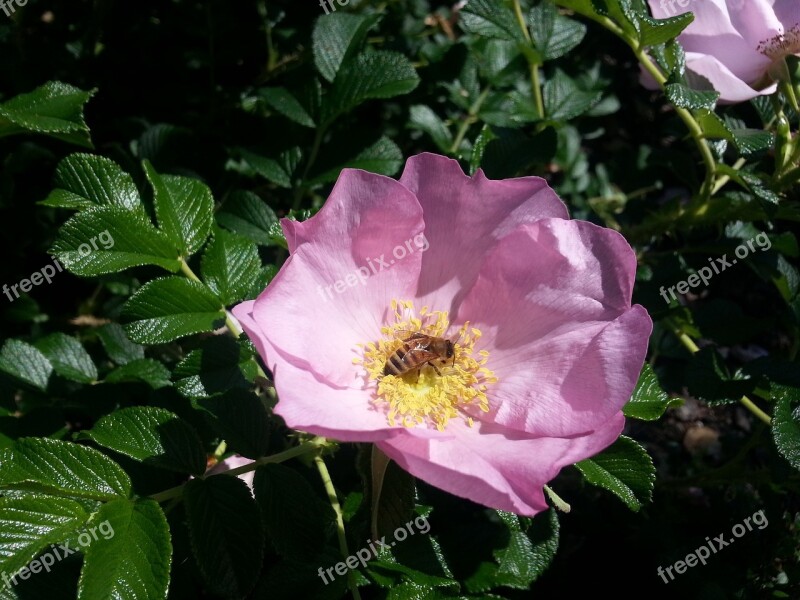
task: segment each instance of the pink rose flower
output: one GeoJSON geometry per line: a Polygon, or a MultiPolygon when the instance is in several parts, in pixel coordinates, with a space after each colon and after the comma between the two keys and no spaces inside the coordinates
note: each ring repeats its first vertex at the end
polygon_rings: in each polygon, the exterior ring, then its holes
{"type": "Polygon", "coordinates": [[[542,178],[529,177],[492,181],[479,170],[472,178],[465,175],[456,161],[430,153],[409,158],[400,181],[358,170],[344,169],[321,212],[305,222],[282,221],[291,256],[259,299],[241,304],[232,310],[273,373],[279,400],[275,410],[291,428],[343,441],[372,442],[411,474],[437,487],[488,506],[530,516],[547,508],[542,487],[564,467],[600,452],[619,437],[625,421],[620,409],[630,397],[644,360],[652,323],[643,307],[630,305],[637,260],[621,234],[586,222],[569,220],[565,206],[542,178]],[[454,342],[454,352],[427,353],[431,348],[411,335],[416,332],[454,342]],[[398,369],[421,363],[421,368],[398,369]],[[413,358],[402,356],[403,347],[413,358]]]}
{"type": "MultiPolygon", "coordinates": [[[[800,54],[800,0],[648,0],[654,17],[665,18],[692,11],[696,18],[681,34],[678,39],[686,51],[686,65],[688,73],[703,76],[720,94],[720,102],[734,103],[773,93],[786,56],[800,54]]],[[[708,89],[707,82],[692,82],[695,89],[708,89]]]]}

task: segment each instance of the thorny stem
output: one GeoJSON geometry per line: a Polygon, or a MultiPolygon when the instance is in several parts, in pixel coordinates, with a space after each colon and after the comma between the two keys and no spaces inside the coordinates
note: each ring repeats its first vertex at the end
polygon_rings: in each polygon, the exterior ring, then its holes
{"type": "MultiPolygon", "coordinates": [[[[681,328],[668,318],[666,322],[668,326],[678,338],[687,350],[693,354],[699,352],[699,348],[689,335],[684,332],[681,328]]],[[[762,410],[751,400],[746,396],[742,396],[739,400],[741,404],[767,425],[771,425],[771,417],[762,410]]]]}
{"type": "MultiPolygon", "coordinates": [[[[325,438],[318,437],[285,451],[269,456],[260,458],[250,463],[224,472],[214,476],[235,476],[252,471],[265,464],[279,463],[313,451],[318,451],[326,442],[325,438]]],[[[162,502],[176,498],[181,496],[186,483],[177,486],[149,496],[149,498],[162,502]]]]}
{"type": "MultiPolygon", "coordinates": [[[[349,557],[349,552],[346,537],[342,512],[333,483],[326,465],[322,457],[318,453],[314,459],[331,505],[336,515],[337,527],[337,534],[340,552],[343,558],[349,557]]],[[[348,574],[348,585],[351,591],[354,600],[360,600],[360,595],[353,571],[349,569],[348,574]]]]}

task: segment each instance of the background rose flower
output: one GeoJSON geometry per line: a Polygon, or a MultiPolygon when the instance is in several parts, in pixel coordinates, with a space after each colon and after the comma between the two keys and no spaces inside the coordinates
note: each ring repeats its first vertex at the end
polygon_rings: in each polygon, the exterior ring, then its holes
{"type": "MultiPolygon", "coordinates": [[[[542,488],[561,468],[601,451],[619,437],[624,421],[620,409],[630,397],[645,355],[652,322],[643,307],[630,305],[636,262],[631,248],[619,233],[584,222],[568,220],[564,205],[542,179],[535,177],[490,181],[480,171],[467,178],[456,161],[429,153],[410,158],[400,181],[357,170],[345,170],[319,214],[304,223],[283,221],[291,255],[269,287],[256,300],[238,305],[233,311],[273,372],[280,400],[276,409],[290,427],[345,441],[370,441],[414,475],[438,487],[486,505],[529,515],[546,508],[542,488]],[[483,336],[470,342],[461,337],[454,376],[427,375],[420,388],[427,398],[418,412],[400,406],[398,414],[421,422],[409,428],[390,415],[397,405],[386,406],[376,388],[386,355],[379,350],[394,341],[382,327],[403,325],[402,318],[415,319],[422,307],[447,313],[441,333],[452,338],[475,327],[483,336]],[[455,418],[436,421],[422,411],[434,394],[447,394],[451,382],[460,397],[485,390],[486,404],[451,402],[455,418]],[[476,384],[462,376],[469,355],[482,356],[493,377],[475,371],[476,384]],[[386,265],[355,285],[336,285],[380,257],[386,265]],[[423,236],[427,243],[400,257],[396,250],[423,236]],[[391,306],[400,299],[396,322],[391,306]]],[[[417,401],[410,384],[391,380],[410,405],[417,401]]]]}
{"type": "Polygon", "coordinates": [[[786,55],[800,54],[800,3],[796,0],[649,0],[653,16],[662,19],[691,11],[696,18],[678,38],[686,51],[687,72],[693,87],[706,90],[709,82],[720,95],[720,101],[730,103],[745,101],[760,95],[772,94],[775,90],[776,73],[786,55]],[[696,77],[692,81],[692,75],[698,75],[708,81],[696,77]]]}

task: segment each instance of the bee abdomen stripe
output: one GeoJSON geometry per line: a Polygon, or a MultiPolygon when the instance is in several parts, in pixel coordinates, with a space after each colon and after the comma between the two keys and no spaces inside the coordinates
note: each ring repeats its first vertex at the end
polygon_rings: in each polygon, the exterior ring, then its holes
{"type": "Polygon", "coordinates": [[[398,355],[399,353],[391,356],[389,361],[398,375],[402,371],[405,366],[402,359],[404,357],[398,355]]]}

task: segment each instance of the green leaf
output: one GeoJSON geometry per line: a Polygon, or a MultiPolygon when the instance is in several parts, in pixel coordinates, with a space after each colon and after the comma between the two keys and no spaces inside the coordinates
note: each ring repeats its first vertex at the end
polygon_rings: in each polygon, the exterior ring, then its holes
{"type": "Polygon", "coordinates": [[[53,371],[53,365],[42,352],[33,346],[20,340],[10,339],[5,342],[0,352],[0,370],[25,383],[41,391],[45,391],[48,384],[49,378],[53,371]]]}
{"type": "Polygon", "coordinates": [[[54,184],[55,188],[41,204],[46,206],[67,208],[79,210],[96,206],[116,206],[130,210],[141,210],[143,207],[139,193],[130,175],[121,169],[117,163],[105,157],[81,153],[75,153],[61,160],[55,172],[54,184]]]}
{"type": "Polygon", "coordinates": [[[713,110],[719,97],[719,93],[715,91],[705,91],[695,90],[685,85],[678,83],[670,83],[665,86],[665,94],[668,100],[674,105],[678,107],[692,109],[702,109],[713,110]]]}
{"type": "Polygon", "coordinates": [[[244,597],[254,586],[262,566],[262,558],[264,550],[264,535],[258,508],[246,483],[237,477],[220,475],[188,481],[183,494],[193,554],[210,592],[228,597],[244,597]]]}
{"type": "Polygon", "coordinates": [[[304,126],[314,128],[316,125],[312,117],[298,100],[285,88],[278,87],[273,88],[263,88],[259,90],[258,95],[274,110],[285,116],[294,122],[304,126]]]}
{"type": "Polygon", "coordinates": [[[379,539],[381,535],[388,535],[396,529],[403,526],[412,518],[416,503],[416,490],[414,477],[399,467],[395,462],[390,460],[377,446],[373,445],[367,453],[370,458],[369,481],[369,496],[371,520],[371,533],[374,539],[379,539]]]}
{"type": "Polygon", "coordinates": [[[162,232],[158,231],[143,214],[114,206],[104,206],[85,210],[73,216],[60,228],[58,237],[50,250],[67,269],[80,276],[94,276],[121,271],[132,267],[144,265],[155,265],[175,273],[180,267],[177,249],[162,232]]]}
{"type": "Polygon", "coordinates": [[[524,43],[526,40],[510,8],[503,2],[498,2],[491,0],[470,0],[460,12],[459,26],[469,33],[480,36],[524,43]]]}
{"type": "Polygon", "coordinates": [[[580,88],[577,83],[560,69],[556,69],[553,75],[543,86],[543,93],[546,118],[556,121],[568,121],[586,112],[601,100],[602,91],[586,91],[580,88]]]}
{"type": "Polygon", "coordinates": [[[396,174],[403,164],[403,157],[401,149],[388,137],[382,136],[373,144],[360,152],[357,156],[334,168],[326,171],[309,179],[307,183],[313,185],[335,181],[344,168],[362,169],[371,172],[390,176],[396,174]]]}
{"type": "Polygon", "coordinates": [[[145,358],[143,359],[137,359],[120,366],[108,373],[104,380],[107,383],[138,382],[147,383],[152,389],[159,389],[163,387],[167,387],[171,385],[169,370],[160,362],[154,359],[145,358]]]}
{"type": "Polygon", "coordinates": [[[713,111],[701,108],[695,111],[695,116],[698,123],[703,131],[704,136],[710,139],[723,139],[734,143],[733,135],[727,124],[713,111]]]}
{"type": "Polygon", "coordinates": [[[453,143],[453,137],[451,132],[439,116],[430,108],[424,105],[414,105],[410,107],[409,122],[409,127],[415,129],[422,131],[430,136],[438,148],[444,152],[448,152],[453,143]]]}
{"type": "MultiPolygon", "coordinates": [[[[635,40],[639,39],[639,18],[644,14],[643,10],[636,12],[631,0],[591,0],[592,7],[594,13],[609,18],[623,29],[627,36],[635,40]]],[[[572,2],[562,4],[572,4],[572,2]]]]}
{"type": "Polygon", "coordinates": [[[628,417],[649,421],[658,420],[668,408],[683,404],[679,398],[670,399],[667,394],[662,388],[651,366],[645,362],[631,398],[623,408],[623,414],[628,417]]]}
{"type": "Polygon", "coordinates": [[[484,125],[474,143],[470,159],[470,174],[473,175],[481,166],[486,149],[490,141],[494,140],[497,136],[493,133],[492,128],[488,125],[484,125]]]}
{"type": "Polygon", "coordinates": [[[97,90],[84,91],[70,85],[52,80],[30,92],[16,96],[0,105],[0,137],[25,132],[41,133],[65,141],[89,148],[93,147],[83,113],[84,106],[97,90]]]}
{"type": "Polygon", "coordinates": [[[397,52],[368,50],[360,54],[342,66],[325,101],[326,117],[324,123],[328,124],[341,114],[349,111],[367,100],[389,98],[408,93],[417,87],[420,80],[413,66],[405,56],[397,52]]]}
{"type": "Polygon", "coordinates": [[[709,403],[736,403],[742,396],[751,392],[755,382],[738,373],[731,375],[721,355],[713,346],[706,346],[694,355],[686,371],[686,385],[690,394],[709,403]]]}
{"type": "Polygon", "coordinates": [[[114,461],[95,449],[68,442],[43,438],[21,438],[0,457],[0,489],[33,490],[55,495],[107,500],[120,496],[128,497],[131,492],[131,482],[127,474],[114,461]]]}
{"type": "Polygon", "coordinates": [[[36,346],[48,359],[56,373],[69,380],[81,383],[91,383],[97,380],[98,374],[97,369],[89,354],[78,340],[68,335],[61,333],[54,333],[36,342],[36,346]]]}
{"type": "Polygon", "coordinates": [[[265,456],[269,450],[270,424],[266,408],[259,398],[251,392],[243,389],[232,389],[221,395],[195,399],[193,404],[207,413],[218,431],[228,444],[228,449],[249,458],[255,459],[265,456]]]}
{"type": "Polygon", "coordinates": [[[341,554],[329,547],[325,553],[314,562],[282,560],[268,563],[251,596],[254,599],[287,600],[294,600],[298,598],[320,600],[340,600],[345,597],[347,590],[347,577],[335,575],[331,582],[327,577],[324,583],[317,570],[321,567],[328,568],[341,560],[341,554]]]}
{"type": "Polygon", "coordinates": [[[796,469],[800,470],[800,390],[786,386],[773,386],[771,397],[775,402],[772,430],[775,444],[781,455],[796,469]]]}
{"type": "Polygon", "coordinates": [[[320,74],[331,83],[335,78],[345,60],[355,55],[358,51],[369,29],[380,20],[380,15],[355,15],[342,12],[336,12],[317,19],[312,34],[312,45],[315,65],[320,74]]]}
{"type": "Polygon", "coordinates": [[[92,519],[92,523],[105,527],[112,535],[97,535],[98,539],[91,543],[86,551],[78,589],[78,600],[95,600],[101,598],[113,598],[117,600],[159,600],[167,598],[172,560],[172,547],[169,528],[166,518],[158,503],[147,498],[135,501],[117,499],[103,505],[92,519]]]}
{"type": "Polygon", "coordinates": [[[259,175],[280,187],[289,188],[293,187],[292,178],[300,156],[300,149],[296,147],[280,154],[278,161],[240,147],[237,151],[248,166],[259,175]]]}
{"type": "Polygon", "coordinates": [[[644,448],[631,438],[622,435],[614,444],[601,453],[592,458],[581,461],[575,465],[584,476],[587,482],[612,492],[617,496],[633,511],[638,512],[643,504],[651,501],[655,478],[655,469],[652,460],[644,448]]]}
{"type": "Polygon", "coordinates": [[[545,60],[550,60],[558,58],[566,54],[580,44],[586,33],[586,25],[577,21],[560,15],[556,7],[549,2],[543,2],[530,10],[528,19],[532,38],[537,49],[545,60]]]}
{"type": "Polygon", "coordinates": [[[202,277],[208,286],[222,301],[226,306],[248,298],[248,294],[255,284],[261,268],[261,262],[256,244],[249,239],[221,229],[217,229],[212,240],[208,245],[202,257],[201,268],[202,277]]]}
{"type": "Polygon", "coordinates": [[[118,410],[99,419],[92,429],[81,433],[81,438],[88,438],[105,447],[147,464],[183,473],[189,473],[200,477],[206,470],[206,454],[197,432],[175,414],[165,409],[154,407],[137,406],[118,410]]]}
{"type": "Polygon", "coordinates": [[[498,564],[494,577],[495,584],[518,589],[526,589],[543,574],[554,558],[559,544],[559,523],[556,510],[551,508],[547,513],[538,515],[533,518],[531,527],[525,532],[519,525],[519,518],[513,514],[497,511],[503,521],[510,529],[509,541],[505,548],[494,553],[498,564]]]}
{"type": "Polygon", "coordinates": [[[122,314],[129,322],[124,326],[128,335],[135,342],[146,344],[166,343],[191,334],[213,330],[217,321],[225,318],[225,313],[219,301],[209,289],[201,283],[180,277],[167,277],[150,281],[139,289],[124,305],[122,314]]]}
{"type": "Polygon", "coordinates": [[[691,11],[675,16],[663,19],[656,19],[644,14],[638,16],[638,21],[640,33],[639,38],[642,47],[649,47],[666,43],[678,37],[680,33],[694,21],[694,15],[691,11]]]}
{"type": "Polygon", "coordinates": [[[735,144],[742,155],[749,155],[757,152],[766,151],[772,148],[775,142],[775,137],[772,132],[756,129],[733,129],[731,133],[735,144]]]}
{"type": "Polygon", "coordinates": [[[275,226],[279,228],[277,216],[267,203],[254,193],[247,191],[237,191],[232,193],[224,203],[216,216],[217,223],[229,230],[244,236],[260,245],[269,246],[281,245],[280,241],[276,241],[274,234],[275,226]]]}
{"type": "MultiPolygon", "coordinates": [[[[32,559],[49,545],[61,542],[85,523],[89,517],[82,505],[72,499],[38,496],[0,497],[0,572],[11,577],[24,567],[27,567],[32,559]]],[[[43,566],[39,563],[37,570],[43,566]]]]}
{"type": "Polygon", "coordinates": [[[238,342],[229,336],[214,336],[204,341],[201,348],[193,350],[175,367],[173,375],[176,387],[180,393],[189,398],[206,397],[225,392],[234,388],[249,389],[257,373],[257,366],[253,359],[254,354],[246,345],[238,342]]]}
{"type": "Polygon", "coordinates": [[[268,537],[277,552],[290,559],[311,560],[323,551],[328,533],[332,530],[335,517],[329,504],[321,500],[306,479],[293,469],[279,464],[268,464],[256,469],[253,487],[263,518],[268,537]]]}
{"type": "Polygon", "coordinates": [[[157,218],[160,228],[184,257],[192,254],[201,248],[210,233],[213,217],[214,199],[208,186],[196,179],[171,175],[159,175],[146,159],[142,165],[154,191],[154,201],[157,218]]]}
{"type": "Polygon", "coordinates": [[[119,365],[123,365],[133,361],[139,360],[144,358],[144,346],[130,341],[126,334],[123,327],[117,323],[109,323],[97,329],[97,333],[106,352],[111,360],[119,365]]]}

